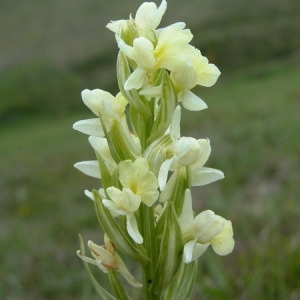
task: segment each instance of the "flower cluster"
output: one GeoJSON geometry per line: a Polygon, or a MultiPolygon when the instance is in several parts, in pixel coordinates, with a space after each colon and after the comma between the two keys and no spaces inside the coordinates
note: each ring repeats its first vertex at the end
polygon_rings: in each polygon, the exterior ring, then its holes
{"type": "MultiPolygon", "coordinates": [[[[193,35],[182,21],[163,28],[157,28],[167,8],[167,2],[163,0],[158,8],[154,2],[145,2],[139,8],[134,18],[130,15],[129,19],[110,22],[107,26],[115,35],[119,51],[117,63],[117,75],[120,92],[116,96],[99,89],[82,91],[82,99],[86,106],[95,114],[96,118],[77,121],[72,128],[90,136],[89,141],[95,152],[97,160],[76,163],[75,167],[87,175],[101,179],[101,187],[84,193],[94,202],[99,222],[105,234],[105,246],[98,246],[92,242],[88,243],[94,260],[84,255],[83,249],[77,253],[84,261],[96,265],[103,271],[110,274],[111,285],[116,297],[121,298],[127,295],[117,278],[116,272],[121,274],[133,287],[142,287],[129,272],[117,251],[127,255],[141,264],[143,269],[143,286],[145,299],[151,299],[150,295],[164,293],[175,298],[179,288],[177,283],[188,279],[192,281],[197,272],[189,272],[192,265],[195,271],[197,259],[203,254],[210,245],[217,254],[225,255],[233,251],[234,243],[231,222],[209,210],[202,212],[195,217],[192,208],[191,187],[205,185],[223,178],[224,174],[220,170],[204,167],[210,155],[211,149],[209,140],[182,136],[180,132],[181,104],[186,110],[197,111],[207,108],[206,103],[191,91],[198,84],[209,88],[216,82],[220,74],[219,69],[190,44],[193,35]]],[[[183,294],[188,295],[193,287],[180,285],[183,294]]],[[[97,286],[98,293],[109,293],[97,286]]]]}

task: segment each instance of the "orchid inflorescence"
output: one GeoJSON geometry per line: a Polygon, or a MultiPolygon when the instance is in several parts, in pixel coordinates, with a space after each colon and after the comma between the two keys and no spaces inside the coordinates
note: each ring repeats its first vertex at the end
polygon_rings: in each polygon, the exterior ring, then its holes
{"type": "Polygon", "coordinates": [[[130,15],[129,19],[110,22],[107,26],[115,35],[119,50],[117,61],[117,75],[120,92],[115,96],[106,91],[98,89],[82,91],[82,99],[86,106],[95,114],[96,118],[78,121],[73,125],[74,129],[89,135],[89,141],[95,152],[97,160],[78,162],[74,166],[84,174],[101,179],[101,187],[85,193],[94,203],[97,216],[101,227],[104,232],[104,246],[99,246],[91,241],[87,242],[93,259],[85,255],[83,243],[81,238],[81,250],[76,253],[84,262],[99,296],[105,299],[131,299],[119,279],[118,273],[122,275],[131,286],[138,288],[142,287],[144,299],[187,299],[191,293],[197,270],[197,260],[209,246],[219,255],[227,255],[232,251],[234,246],[232,223],[208,209],[195,216],[192,207],[191,187],[205,185],[223,178],[224,174],[220,170],[204,167],[210,155],[211,149],[209,140],[181,136],[180,131],[181,107],[191,111],[199,111],[208,107],[206,103],[191,91],[197,85],[208,87],[214,85],[220,74],[219,69],[190,44],[193,35],[182,21],[163,28],[157,28],[167,8],[167,2],[163,0],[158,8],[154,2],[145,2],[138,9],[134,18],[130,15]],[[113,296],[97,282],[90,270],[87,263],[95,265],[109,276],[113,296]],[[120,254],[127,256],[141,265],[143,273],[141,283],[130,273],[120,254]]]}

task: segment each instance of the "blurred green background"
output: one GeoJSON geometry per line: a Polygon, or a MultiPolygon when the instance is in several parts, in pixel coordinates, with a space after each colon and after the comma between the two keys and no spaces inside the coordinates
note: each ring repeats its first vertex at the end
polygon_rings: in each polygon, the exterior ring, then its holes
{"type": "MultiPolygon", "coordinates": [[[[83,194],[83,190],[99,187],[97,181],[81,174],[72,167],[76,161],[95,159],[86,137],[72,130],[72,124],[79,119],[94,117],[82,103],[79,92],[84,89],[102,88],[113,93],[117,92],[115,68],[117,49],[113,34],[104,27],[109,21],[128,17],[130,12],[134,13],[142,1],[132,0],[54,0],[50,1],[32,0],[22,1],[0,0],[0,149],[0,299],[96,299],[82,264],[74,253],[79,246],[77,233],[102,245],[102,241],[92,204],[83,194]]],[[[194,299],[300,299],[300,229],[299,225],[300,163],[299,121],[300,105],[300,0],[222,0],[183,1],[169,0],[162,26],[178,21],[185,21],[194,35],[193,44],[221,69],[222,75],[214,88],[198,88],[197,94],[207,102],[209,109],[202,112],[183,112],[183,134],[201,138],[209,137],[212,145],[212,155],[207,165],[223,170],[226,178],[222,181],[194,190],[194,207],[196,211],[211,209],[233,222],[236,244],[233,254],[220,258],[210,250],[200,259],[199,270],[194,299]]],[[[98,271],[100,280],[106,279],[98,271]]]]}

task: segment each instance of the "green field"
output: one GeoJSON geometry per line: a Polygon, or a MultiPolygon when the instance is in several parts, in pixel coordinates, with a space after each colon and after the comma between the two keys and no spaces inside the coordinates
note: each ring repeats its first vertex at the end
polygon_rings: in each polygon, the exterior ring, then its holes
{"type": "MultiPolygon", "coordinates": [[[[227,257],[219,257],[209,250],[199,261],[199,270],[194,299],[282,299],[293,300],[300,299],[300,230],[299,226],[300,162],[299,124],[300,98],[299,38],[296,34],[300,9],[299,1],[284,2],[267,0],[262,4],[258,1],[225,0],[221,10],[219,1],[190,2],[189,6],[175,0],[170,2],[165,22],[185,21],[195,35],[194,41],[222,70],[221,78],[213,88],[199,88],[197,94],[207,102],[209,109],[202,112],[183,112],[183,133],[198,138],[210,137],[213,152],[207,165],[225,171],[225,180],[194,190],[195,211],[211,209],[233,222],[236,244],[234,252],[227,257]]],[[[138,1],[123,1],[121,6],[110,5],[104,1],[74,1],[71,6],[62,1],[42,2],[30,0],[28,6],[4,1],[0,4],[1,22],[10,23],[8,40],[0,53],[5,58],[0,65],[0,243],[1,264],[0,275],[0,299],[18,300],[45,299],[96,299],[88,278],[75,252],[79,248],[78,233],[101,244],[102,240],[92,203],[83,194],[83,190],[98,187],[98,181],[81,174],[72,167],[76,161],[95,159],[86,137],[72,130],[72,125],[75,121],[93,116],[80,100],[80,91],[85,88],[116,89],[114,66],[116,51],[113,39],[104,27],[108,20],[125,17],[136,9],[138,1]],[[54,26],[38,27],[49,10],[54,13],[54,26]],[[30,30],[30,39],[21,38],[21,27],[30,30]],[[37,15],[35,24],[28,23],[30,13],[37,15]],[[76,23],[74,35],[64,39],[76,23]],[[48,32],[52,39],[44,39],[48,32]],[[101,41],[94,40],[96,36],[101,36],[101,41]],[[64,14],[70,12],[62,22],[64,14]],[[52,44],[53,40],[57,41],[56,47],[52,44]],[[38,45],[44,46],[40,52],[38,45]]],[[[99,272],[99,279],[105,281],[105,277],[99,272]]]]}

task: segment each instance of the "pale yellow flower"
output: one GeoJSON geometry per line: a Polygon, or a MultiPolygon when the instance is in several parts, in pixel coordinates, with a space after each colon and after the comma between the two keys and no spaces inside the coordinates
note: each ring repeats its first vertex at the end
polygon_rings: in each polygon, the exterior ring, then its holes
{"type": "Polygon", "coordinates": [[[192,207],[192,199],[190,190],[188,188],[185,193],[184,203],[181,215],[180,215],[178,220],[181,227],[184,241],[185,242],[183,254],[183,262],[188,263],[196,259],[203,254],[210,245],[217,254],[222,256],[231,253],[234,247],[234,243],[232,225],[230,221],[223,218],[223,217],[216,215],[212,210],[206,210],[199,214],[194,218],[192,207]]]}
{"type": "Polygon", "coordinates": [[[138,209],[140,205],[141,201],[141,197],[133,193],[130,189],[125,188],[124,187],[122,191],[114,187],[110,187],[105,190],[110,198],[111,199],[103,199],[102,201],[104,206],[109,209],[113,216],[116,217],[122,215],[126,216],[126,225],[128,233],[133,239],[137,244],[143,243],[143,238],[140,233],[138,229],[137,222],[135,218],[134,214],[138,209]]]}
{"type": "Polygon", "coordinates": [[[176,172],[176,169],[181,167],[190,166],[191,174],[191,186],[202,186],[224,178],[224,175],[222,171],[216,169],[204,167],[210,155],[211,151],[210,141],[207,139],[197,139],[189,137],[180,137],[180,107],[178,106],[175,111],[170,131],[170,136],[172,140],[172,146],[168,145],[169,149],[169,154],[172,153],[172,157],[164,161],[161,166],[158,177],[160,189],[164,191],[168,176],[169,170],[176,172]]]}
{"type": "Polygon", "coordinates": [[[185,23],[176,23],[157,31],[157,41],[156,48],[150,40],[142,36],[134,39],[132,46],[126,44],[121,38],[117,38],[118,42],[118,46],[123,53],[137,64],[137,66],[126,82],[124,86],[126,90],[141,88],[147,81],[147,76],[156,70],[161,68],[165,68],[170,71],[178,69],[181,66],[185,64],[189,52],[188,44],[193,37],[189,29],[185,29],[185,23]]]}
{"type": "Polygon", "coordinates": [[[124,31],[126,31],[127,27],[127,21],[133,22],[142,36],[146,36],[149,30],[155,30],[160,23],[163,16],[166,10],[167,6],[167,1],[163,0],[159,7],[153,2],[145,2],[141,4],[137,11],[134,19],[130,16],[129,20],[125,20],[111,21],[107,26],[108,29],[119,35],[124,31]]]}
{"type": "Polygon", "coordinates": [[[146,159],[142,157],[138,157],[133,163],[131,160],[126,160],[119,163],[119,178],[120,182],[124,188],[130,189],[133,193],[141,197],[141,201],[148,206],[152,206],[157,199],[159,195],[158,188],[158,182],[156,177],[153,172],[148,170],[148,164],[146,159]]]}
{"type": "Polygon", "coordinates": [[[124,114],[125,108],[127,104],[126,100],[120,92],[116,97],[115,97],[108,92],[98,89],[91,90],[85,89],[82,93],[82,99],[86,106],[91,109],[91,110],[95,115],[99,116],[101,115],[105,124],[109,128],[114,120],[119,120],[124,114]]]}
{"type": "Polygon", "coordinates": [[[206,104],[203,100],[190,91],[197,85],[201,85],[207,87],[214,85],[221,73],[217,67],[213,64],[209,63],[208,59],[202,55],[200,51],[194,47],[189,45],[187,51],[187,56],[186,63],[181,65],[178,69],[173,71],[170,76],[173,82],[175,88],[178,94],[179,100],[182,101],[182,105],[188,110],[197,111],[207,108],[206,104]]]}
{"type": "Polygon", "coordinates": [[[186,24],[182,22],[178,22],[164,28],[160,29],[156,31],[158,37],[157,44],[154,51],[154,55],[156,59],[156,68],[164,68],[172,71],[183,66],[186,63],[187,55],[189,55],[189,48],[188,43],[192,40],[193,36],[190,30],[185,28],[186,24]]]}

